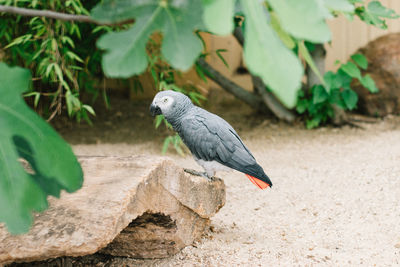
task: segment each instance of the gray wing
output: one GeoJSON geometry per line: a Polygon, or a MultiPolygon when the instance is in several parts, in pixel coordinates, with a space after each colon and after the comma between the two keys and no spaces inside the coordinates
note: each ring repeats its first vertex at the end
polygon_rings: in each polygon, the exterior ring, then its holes
{"type": "Polygon", "coordinates": [[[216,115],[199,108],[197,114],[190,116],[186,116],[182,121],[180,135],[184,142],[196,158],[208,161],[216,161],[224,165],[242,172],[255,175],[251,169],[253,165],[258,165],[255,159],[232,127],[224,120],[216,115]]]}

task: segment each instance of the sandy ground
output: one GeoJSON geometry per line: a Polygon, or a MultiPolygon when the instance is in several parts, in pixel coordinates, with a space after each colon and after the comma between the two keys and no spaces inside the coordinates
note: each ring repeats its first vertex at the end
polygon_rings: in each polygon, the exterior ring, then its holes
{"type": "MultiPolygon", "coordinates": [[[[237,113],[218,110],[237,130],[273,182],[274,187],[263,191],[254,186],[243,174],[237,172],[217,174],[225,181],[227,188],[227,203],[212,220],[212,226],[198,243],[184,249],[172,258],[159,260],[138,260],[116,259],[114,265],[126,264],[130,266],[334,266],[400,266],[400,117],[391,117],[373,124],[363,124],[364,129],[345,127],[340,129],[327,127],[316,130],[305,130],[302,125],[290,126],[261,118],[248,112],[237,113]]],[[[87,132],[86,126],[62,131],[65,138],[73,144],[74,151],[79,155],[114,155],[159,154],[164,133],[155,131],[150,123],[147,127],[128,125],[122,120],[114,128],[115,120],[111,119],[111,126],[100,133],[103,137],[94,137],[87,132]],[[106,137],[122,131],[126,134],[125,141],[106,137]],[[81,140],[98,144],[82,144],[81,140]],[[132,134],[126,127],[135,128],[132,134]]],[[[182,158],[170,152],[166,156],[171,157],[182,167],[199,168],[189,154],[182,158]]],[[[143,121],[152,120],[146,116],[140,115],[143,121]]],[[[138,111],[144,113],[146,108],[138,111]]]]}

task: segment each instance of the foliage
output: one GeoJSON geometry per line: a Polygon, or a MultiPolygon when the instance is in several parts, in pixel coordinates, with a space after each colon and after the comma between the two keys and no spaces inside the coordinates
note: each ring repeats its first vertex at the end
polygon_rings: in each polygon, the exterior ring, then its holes
{"type": "Polygon", "coordinates": [[[296,93],[300,85],[303,74],[303,70],[300,61],[292,51],[285,47],[268,22],[267,14],[259,5],[257,1],[250,1],[244,0],[240,2],[243,7],[246,20],[245,32],[244,55],[249,69],[252,73],[261,77],[266,85],[276,94],[279,99],[289,107],[293,107],[296,103],[296,93]],[[287,75],[288,78],[283,79],[282,75],[287,75]]]}
{"type": "MultiPolygon", "coordinates": [[[[351,83],[353,79],[357,79],[360,83],[372,93],[377,93],[378,89],[373,80],[369,75],[362,76],[360,69],[367,69],[368,65],[367,59],[362,54],[356,54],[351,56],[351,60],[344,64],[342,64],[336,73],[330,72],[325,73],[323,78],[313,64],[311,57],[307,53],[308,49],[304,50],[299,46],[299,50],[311,68],[321,78],[321,84],[312,87],[305,91],[299,91],[298,96],[298,101],[296,107],[297,112],[306,116],[306,124],[307,128],[314,128],[326,122],[334,116],[333,104],[345,110],[352,110],[356,107],[358,100],[358,95],[351,88],[351,83]]],[[[371,1],[366,7],[363,0],[350,0],[349,2],[354,5],[354,13],[344,13],[348,19],[352,19],[357,16],[366,23],[383,29],[387,29],[385,18],[391,19],[400,18],[393,10],[382,6],[379,1],[371,1]]],[[[332,14],[338,15],[337,11],[332,14]]],[[[340,1],[334,3],[336,4],[340,2],[340,1]]]]}
{"type": "Polygon", "coordinates": [[[163,33],[163,42],[161,50],[164,57],[172,67],[182,70],[187,70],[191,67],[201,51],[201,41],[192,33],[202,24],[201,12],[197,11],[202,9],[200,1],[177,1],[171,2],[155,0],[144,1],[131,1],[129,7],[125,1],[105,1],[92,10],[92,16],[100,22],[113,23],[129,19],[135,19],[134,25],[126,31],[116,33],[112,32],[105,34],[97,43],[100,48],[106,50],[103,59],[103,68],[106,75],[114,77],[128,77],[133,75],[142,73],[148,64],[145,47],[148,40],[151,34],[156,31],[163,33]]]}
{"type": "MultiPolygon", "coordinates": [[[[100,52],[95,49],[95,41],[100,34],[109,29],[86,24],[81,24],[36,17],[30,18],[26,17],[2,15],[0,22],[0,42],[3,52],[2,60],[12,65],[19,65],[32,69],[34,76],[34,85],[31,91],[25,94],[26,97],[33,97],[33,104],[35,108],[40,108],[42,115],[50,119],[61,112],[65,105],[69,117],[75,117],[79,122],[82,117],[90,123],[89,114],[95,115],[93,109],[88,105],[83,104],[79,97],[82,90],[96,94],[97,92],[94,87],[93,76],[101,74],[100,63],[100,52]]],[[[63,1],[59,0],[45,1],[0,0],[0,4],[15,5],[37,9],[47,9],[76,14],[89,14],[86,9],[79,0],[73,0],[63,1]]],[[[85,1],[86,6],[91,7],[94,1],[85,1]]]]}
{"type": "MultiPolygon", "coordinates": [[[[367,23],[385,27],[384,18],[392,18],[397,17],[392,10],[385,8],[377,1],[371,1],[366,8],[363,1],[359,0],[267,0],[261,5],[259,1],[233,0],[208,0],[168,1],[164,0],[138,1],[105,0],[94,8],[91,12],[92,17],[101,22],[115,23],[134,19],[135,23],[130,29],[117,33],[111,32],[102,37],[98,42],[98,46],[106,51],[103,58],[103,68],[107,75],[115,77],[125,77],[143,72],[148,64],[145,47],[148,40],[153,32],[159,32],[163,33],[162,53],[166,60],[172,67],[182,70],[187,70],[201,53],[200,41],[192,33],[197,30],[208,31],[218,34],[227,34],[233,31],[233,18],[235,14],[235,5],[239,5],[239,12],[244,18],[243,28],[245,33],[244,55],[248,68],[252,73],[261,77],[264,82],[285,105],[290,108],[295,105],[297,92],[301,85],[303,70],[300,58],[291,50],[296,43],[298,47],[305,41],[320,43],[331,41],[331,34],[326,20],[340,14],[344,14],[351,19],[355,14],[367,23]]],[[[301,49],[301,53],[306,56],[309,52],[301,49]]],[[[307,60],[307,64],[313,64],[311,60],[307,60]]]]}
{"type": "Polygon", "coordinates": [[[81,188],[83,176],[81,168],[68,144],[44,121],[27,106],[21,97],[22,93],[28,90],[31,78],[29,71],[18,67],[10,68],[4,63],[0,63],[0,95],[0,126],[1,130],[0,149],[0,222],[5,222],[11,233],[22,233],[28,230],[32,222],[32,211],[42,211],[48,207],[46,196],[51,195],[58,197],[62,189],[71,192],[81,188]],[[22,159],[29,164],[33,170],[26,172],[18,159],[22,159]]]}
{"type": "MultiPolygon", "coordinates": [[[[387,25],[385,19],[385,18],[390,19],[395,19],[400,17],[395,11],[389,8],[384,7],[379,1],[370,1],[368,6],[360,5],[356,5],[355,14],[363,21],[368,24],[376,26],[382,29],[387,29],[387,25]]],[[[364,1],[358,0],[350,0],[355,4],[363,4],[364,1]]],[[[352,19],[353,14],[349,14],[349,18],[352,19]]]]}
{"type": "Polygon", "coordinates": [[[333,104],[345,110],[352,110],[357,106],[358,96],[351,88],[351,83],[354,77],[372,93],[376,93],[378,90],[376,87],[375,83],[369,75],[362,76],[360,69],[366,69],[368,66],[368,60],[361,54],[355,54],[351,56],[352,61],[348,61],[347,63],[341,65],[336,73],[332,72],[333,71],[326,72],[323,78],[324,84],[315,85],[306,92],[302,91],[299,92],[299,100],[296,107],[297,112],[301,114],[306,114],[307,119],[306,124],[307,128],[314,128],[327,121],[334,116],[333,104]]]}

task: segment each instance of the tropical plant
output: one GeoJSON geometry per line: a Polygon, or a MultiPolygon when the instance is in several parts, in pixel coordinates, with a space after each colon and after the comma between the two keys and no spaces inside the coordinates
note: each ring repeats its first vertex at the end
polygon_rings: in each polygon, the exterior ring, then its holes
{"type": "Polygon", "coordinates": [[[324,86],[323,72],[317,69],[306,43],[322,44],[331,41],[331,33],[326,21],[342,14],[351,20],[355,15],[365,22],[382,28],[386,27],[385,19],[399,18],[393,10],[383,7],[379,1],[373,1],[366,4],[361,0],[306,0],[302,1],[290,0],[246,1],[225,0],[221,1],[214,0],[173,2],[162,0],[142,1],[117,1],[109,0],[97,5],[91,12],[92,17],[101,23],[115,23],[130,19],[135,19],[133,26],[126,31],[117,33],[111,32],[104,35],[98,42],[98,46],[105,50],[103,61],[104,70],[107,75],[117,77],[126,77],[143,72],[148,64],[144,46],[153,32],[163,33],[162,54],[168,63],[175,69],[186,70],[195,63],[203,68],[205,74],[227,90],[253,107],[260,109],[269,109],[280,118],[291,121],[295,118],[289,110],[296,105],[298,92],[302,86],[301,81],[303,77],[303,60],[324,86]],[[223,77],[199,57],[202,49],[200,40],[193,33],[198,30],[211,32],[217,34],[228,34],[233,32],[244,48],[244,58],[253,78],[255,93],[251,93],[223,77]]]}
{"type": "Polygon", "coordinates": [[[297,102],[296,111],[301,114],[306,114],[306,124],[307,128],[314,128],[334,117],[334,113],[333,104],[344,110],[352,110],[356,107],[358,99],[357,93],[351,89],[351,83],[353,79],[357,79],[365,87],[372,93],[379,92],[372,78],[368,75],[362,76],[360,69],[367,69],[368,65],[367,59],[361,54],[355,54],[351,56],[351,60],[344,64],[341,64],[337,72],[335,73],[331,71],[326,72],[323,78],[324,84],[316,84],[306,90],[299,91],[299,101],[297,102]]]}
{"type": "MultiPolygon", "coordinates": [[[[65,107],[68,115],[76,118],[79,122],[82,118],[90,123],[89,114],[95,115],[93,108],[89,105],[81,102],[80,94],[83,90],[93,94],[97,93],[94,87],[94,77],[102,75],[100,64],[100,52],[95,49],[95,42],[99,35],[111,29],[89,24],[81,24],[38,17],[31,18],[20,16],[3,15],[0,21],[0,45],[2,52],[1,60],[13,65],[19,65],[31,69],[34,76],[32,89],[24,94],[26,98],[33,98],[31,102],[42,116],[50,120],[57,114],[61,114],[63,106],[65,107]]],[[[90,14],[79,0],[30,1],[8,0],[0,0],[0,4],[28,7],[35,9],[50,9],[80,15],[90,14]]],[[[88,1],[93,3],[85,3],[86,7],[91,7],[96,1],[88,1]]]]}
{"type": "MultiPolygon", "coordinates": [[[[368,66],[368,61],[363,55],[359,54],[352,55],[349,61],[341,65],[336,73],[330,72],[324,73],[325,50],[323,45],[304,42],[309,53],[304,53],[304,57],[308,64],[307,69],[307,84],[303,87],[304,91],[299,91],[299,98],[296,108],[297,112],[305,115],[307,128],[314,128],[328,121],[332,121],[336,124],[342,124],[345,117],[344,111],[354,109],[358,101],[358,96],[351,88],[351,80],[358,79],[362,85],[372,93],[377,93],[378,89],[373,80],[369,75],[362,77],[360,69],[366,69],[368,66]]],[[[355,5],[354,13],[343,13],[349,20],[353,20],[354,16],[358,16],[364,22],[382,29],[387,29],[385,18],[390,19],[394,19],[399,17],[393,10],[383,7],[379,1],[372,1],[366,7],[362,1],[349,1],[355,5]]],[[[332,14],[337,17],[338,13],[335,12],[332,14]]],[[[340,62],[335,63],[340,64],[340,62]]]]}

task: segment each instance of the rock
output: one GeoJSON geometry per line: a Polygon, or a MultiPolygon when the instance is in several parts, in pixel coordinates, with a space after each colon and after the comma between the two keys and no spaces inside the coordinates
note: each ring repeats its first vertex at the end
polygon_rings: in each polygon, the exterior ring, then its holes
{"type": "Polygon", "coordinates": [[[225,184],[219,179],[210,182],[203,178],[189,175],[170,161],[162,158],[137,156],[139,157],[85,157],[79,158],[85,175],[84,187],[76,193],[68,194],[63,192],[60,199],[49,198],[50,208],[42,213],[36,214],[34,224],[27,234],[15,236],[10,235],[2,224],[0,228],[0,265],[15,262],[27,262],[65,256],[75,257],[92,254],[99,251],[104,254],[142,258],[160,258],[172,255],[199,238],[210,221],[208,220],[225,204],[225,184]]]}
{"type": "Polygon", "coordinates": [[[353,81],[352,88],[359,94],[359,102],[358,106],[360,111],[366,115],[375,116],[384,116],[390,114],[400,114],[400,33],[390,33],[392,34],[385,35],[371,42],[357,52],[366,56],[369,63],[368,69],[362,73],[365,74],[369,74],[374,79],[380,93],[372,94],[357,81],[353,81]]]}

